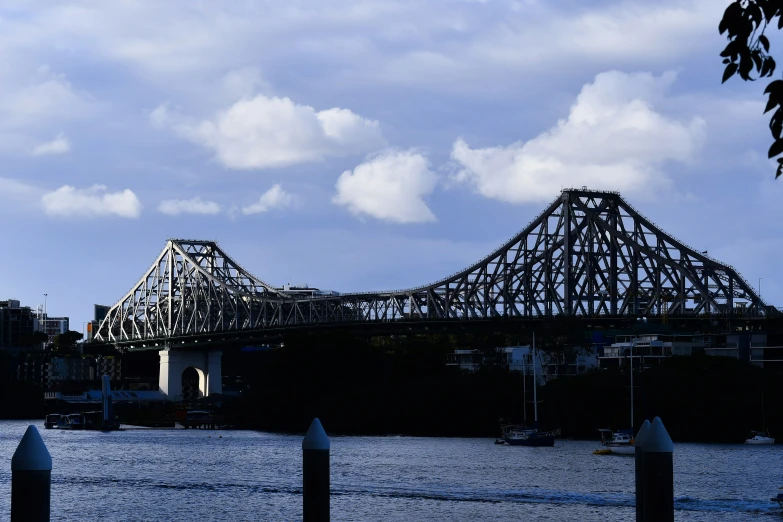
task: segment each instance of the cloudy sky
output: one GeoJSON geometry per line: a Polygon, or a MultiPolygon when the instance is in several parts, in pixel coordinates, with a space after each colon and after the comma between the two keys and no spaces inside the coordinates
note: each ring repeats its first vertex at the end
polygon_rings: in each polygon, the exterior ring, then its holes
{"type": "MultiPolygon", "coordinates": [[[[622,1],[504,0],[213,2],[176,1],[8,2],[0,6],[0,225],[0,298],[14,297],[36,307],[47,292],[49,314],[70,316],[73,330],[92,317],[92,303],[113,304],[135,284],[169,237],[213,239],[250,271],[272,283],[301,283],[341,291],[403,288],[426,283],[471,264],[517,232],[566,186],[620,190],[629,201],[674,236],[738,268],[772,304],[783,306],[780,266],[783,188],[765,154],[770,142],[762,93],[766,83],[721,82],[720,53],[726,42],[716,29],[727,1],[703,0],[622,1]]],[[[783,48],[773,37],[773,52],[783,48]]]]}

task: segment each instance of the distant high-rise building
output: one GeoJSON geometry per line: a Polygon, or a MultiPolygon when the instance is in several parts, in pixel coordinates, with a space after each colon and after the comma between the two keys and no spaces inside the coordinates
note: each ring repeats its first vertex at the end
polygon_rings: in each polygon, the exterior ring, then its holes
{"type": "Polygon", "coordinates": [[[35,347],[35,343],[33,339],[33,334],[38,328],[38,322],[35,312],[28,307],[22,307],[19,300],[9,299],[4,301],[0,301],[0,349],[13,350],[30,349],[35,347]]]}
{"type": "Polygon", "coordinates": [[[44,314],[42,319],[38,320],[41,326],[41,330],[49,336],[49,342],[56,336],[65,333],[69,330],[69,317],[50,317],[44,314]]]}

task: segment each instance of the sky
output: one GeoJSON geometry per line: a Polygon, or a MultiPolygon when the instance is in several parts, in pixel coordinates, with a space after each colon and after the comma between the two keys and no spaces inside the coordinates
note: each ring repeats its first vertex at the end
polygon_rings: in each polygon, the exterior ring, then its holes
{"type": "MultiPolygon", "coordinates": [[[[743,82],[736,78],[721,86],[721,51],[727,41],[716,30],[727,0],[614,1],[500,0],[215,2],[197,1],[7,1],[0,8],[0,299],[15,298],[34,308],[46,299],[49,316],[69,315],[72,329],[81,331],[96,304],[114,305],[137,283],[169,238],[212,239],[250,272],[273,284],[303,284],[342,292],[397,289],[427,284],[470,265],[515,234],[568,186],[614,190],[673,236],[737,268],[769,304],[783,306],[783,280],[781,276],[783,180],[774,181],[775,163],[765,157],[771,141],[763,91],[767,81],[743,82]]],[[[783,42],[778,34],[771,34],[773,57],[783,42]]]]}

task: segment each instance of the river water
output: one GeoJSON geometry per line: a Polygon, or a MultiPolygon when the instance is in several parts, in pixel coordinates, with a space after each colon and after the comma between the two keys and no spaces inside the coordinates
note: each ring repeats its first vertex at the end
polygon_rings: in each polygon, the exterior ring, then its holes
{"type": "MultiPolygon", "coordinates": [[[[10,459],[28,424],[36,424],[52,456],[52,520],[151,521],[159,520],[184,521],[301,520],[301,436],[245,431],[164,430],[132,429],[111,433],[44,430],[41,422],[1,421],[0,426],[0,460],[6,463],[0,470],[0,520],[10,518],[10,459]]],[[[598,442],[559,440],[555,448],[529,448],[494,445],[491,439],[388,437],[331,437],[332,520],[361,521],[584,520],[634,520],[634,465],[631,457],[591,455],[598,442]]],[[[713,521],[772,520],[780,516],[769,500],[783,484],[783,446],[675,444],[675,492],[676,520],[713,521]]]]}

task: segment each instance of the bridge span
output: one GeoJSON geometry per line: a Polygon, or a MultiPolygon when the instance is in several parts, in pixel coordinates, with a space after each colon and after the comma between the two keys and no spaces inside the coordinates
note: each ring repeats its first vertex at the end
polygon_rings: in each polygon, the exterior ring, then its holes
{"type": "Polygon", "coordinates": [[[214,241],[170,239],[140,280],[111,308],[97,329],[95,341],[130,349],[161,349],[161,382],[173,382],[168,376],[179,370],[172,353],[189,347],[206,353],[213,371],[219,371],[219,356],[209,356],[211,338],[244,338],[300,328],[405,324],[472,324],[498,320],[534,320],[558,315],[591,318],[631,318],[650,315],[677,318],[731,317],[762,318],[777,314],[777,310],[764,303],[750,284],[733,268],[674,238],[641,214],[617,193],[584,189],[566,189],[529,224],[499,248],[471,266],[431,284],[403,290],[344,294],[305,292],[276,287],[251,274],[230,257],[214,241]],[[163,358],[167,358],[167,377],[163,376],[163,358]]]}

